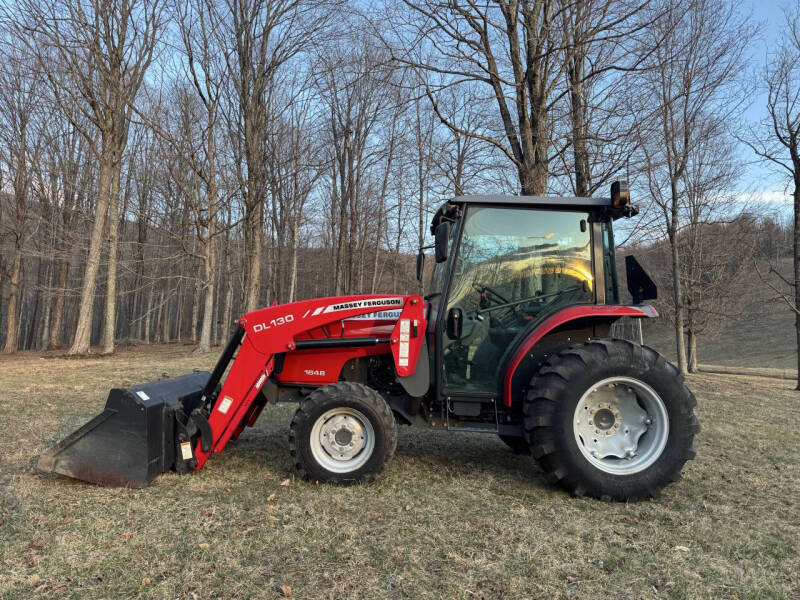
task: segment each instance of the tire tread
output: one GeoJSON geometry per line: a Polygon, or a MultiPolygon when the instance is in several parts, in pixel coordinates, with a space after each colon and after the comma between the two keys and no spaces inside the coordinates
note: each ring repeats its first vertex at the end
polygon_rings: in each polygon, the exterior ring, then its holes
{"type": "Polygon", "coordinates": [[[686,386],[678,370],[653,349],[627,340],[601,339],[575,345],[552,354],[532,378],[526,393],[523,407],[524,431],[533,456],[539,463],[549,481],[556,482],[573,495],[625,501],[634,501],[648,497],[656,498],[665,485],[680,478],[683,465],[696,456],[692,443],[695,434],[700,431],[700,425],[693,411],[697,403],[696,398],[686,386]],[[671,417],[677,427],[677,456],[669,456],[669,463],[657,463],[648,469],[658,469],[647,477],[629,476],[598,476],[597,481],[587,481],[565,456],[566,451],[560,442],[565,434],[562,403],[565,399],[583,391],[573,389],[571,383],[588,372],[606,372],[617,367],[634,369],[651,379],[660,380],[679,386],[674,396],[678,410],[671,417]]]}
{"type": "Polygon", "coordinates": [[[338,382],[318,388],[302,400],[290,424],[289,441],[289,450],[295,464],[296,471],[301,478],[308,481],[324,481],[330,483],[350,484],[357,482],[371,482],[387,468],[392,460],[396,449],[398,432],[393,413],[388,405],[378,392],[362,384],[353,382],[338,382]],[[304,462],[299,443],[298,432],[317,412],[323,410],[324,406],[331,398],[339,395],[354,398],[372,409],[378,416],[384,426],[386,451],[381,462],[371,470],[355,478],[350,474],[331,474],[329,478],[322,479],[313,476],[308,467],[304,462]]]}

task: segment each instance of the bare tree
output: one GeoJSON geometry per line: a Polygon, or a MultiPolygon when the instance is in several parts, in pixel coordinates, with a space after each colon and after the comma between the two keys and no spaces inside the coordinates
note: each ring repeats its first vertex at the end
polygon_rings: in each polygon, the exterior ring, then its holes
{"type": "MultiPolygon", "coordinates": [[[[95,289],[102,251],[104,225],[108,214],[110,252],[102,352],[112,352],[114,347],[116,264],[118,212],[119,170],[127,141],[132,106],[151,61],[163,21],[161,0],[93,0],[77,3],[61,0],[22,0],[15,15],[4,14],[18,33],[18,37],[36,57],[50,83],[56,101],[68,119],[77,108],[97,131],[81,130],[99,163],[95,211],[96,217],[92,229],[83,282],[76,334],[69,354],[87,353],[90,347],[95,289]]],[[[84,123],[76,119],[73,124],[80,128],[84,123]]]]}
{"type": "MultiPolygon", "coordinates": [[[[60,211],[60,222],[55,228],[55,242],[53,249],[56,265],[55,289],[49,329],[49,348],[61,348],[64,342],[64,316],[67,298],[74,292],[69,286],[72,254],[82,236],[83,231],[80,225],[79,210],[84,204],[94,173],[92,161],[88,160],[89,149],[85,140],[69,119],[62,118],[54,121],[56,125],[50,139],[50,151],[54,157],[53,167],[58,181],[61,198],[60,211]]],[[[79,115],[74,115],[72,119],[79,119],[79,115]]]]}
{"type": "Polygon", "coordinates": [[[785,11],[785,23],[781,44],[765,67],[763,79],[767,95],[767,116],[761,124],[760,130],[753,132],[753,140],[748,143],[756,154],[777,168],[787,179],[787,187],[792,190],[794,216],[793,229],[793,280],[781,275],[779,269],[772,269],[772,273],[779,279],[770,285],[795,313],[795,321],[799,374],[796,388],[800,391],[800,20],[800,1],[785,11]]]}
{"type": "Polygon", "coordinates": [[[402,0],[410,10],[411,36],[404,34],[394,50],[396,60],[419,71],[435,113],[447,126],[462,135],[476,137],[498,148],[511,162],[517,171],[521,194],[543,195],[547,189],[551,135],[549,117],[554,100],[553,95],[566,69],[559,25],[560,9],[558,0],[501,0],[491,3],[481,3],[471,0],[443,3],[433,0],[402,0]],[[463,129],[449,119],[439,107],[439,95],[443,90],[463,82],[480,83],[486,91],[486,98],[494,99],[499,118],[495,133],[479,133],[463,129]]]}
{"type": "Polygon", "coordinates": [[[720,128],[732,119],[741,106],[743,99],[739,86],[743,69],[744,51],[752,30],[737,14],[735,6],[722,0],[691,0],[680,7],[669,2],[651,8],[661,13],[648,30],[651,36],[650,46],[644,50],[649,55],[643,63],[648,70],[632,85],[640,103],[631,109],[637,115],[636,132],[645,162],[650,194],[661,218],[661,226],[671,246],[672,294],[678,366],[681,372],[687,373],[687,358],[684,334],[686,317],[685,296],[681,276],[680,234],[682,227],[681,208],[687,194],[685,183],[686,171],[692,160],[700,152],[706,140],[719,137],[720,128]]]}
{"type": "Polygon", "coordinates": [[[631,114],[625,109],[625,78],[640,69],[648,53],[635,51],[638,40],[659,15],[657,6],[654,11],[649,0],[564,0],[561,21],[566,66],[565,87],[567,110],[565,144],[557,144],[557,153],[564,163],[566,175],[571,182],[572,192],[577,196],[590,196],[624,171],[634,145],[631,114]]]}
{"type": "Polygon", "coordinates": [[[330,172],[327,180],[330,185],[328,212],[330,216],[330,239],[334,247],[332,255],[333,285],[336,295],[357,290],[360,263],[353,258],[362,258],[358,251],[364,239],[361,231],[367,219],[366,214],[370,175],[376,165],[382,164],[383,142],[377,142],[374,134],[387,107],[395,105],[388,86],[391,69],[384,67],[386,61],[368,47],[346,42],[332,50],[320,62],[318,81],[321,97],[328,113],[326,121],[330,172]]]}
{"type": "Polygon", "coordinates": [[[700,141],[683,175],[685,227],[680,236],[681,253],[683,257],[681,277],[685,296],[686,314],[685,328],[688,341],[688,370],[696,373],[698,364],[697,341],[701,335],[714,336],[740,314],[750,296],[745,290],[753,267],[741,257],[753,254],[755,241],[752,220],[742,214],[744,208],[731,193],[740,175],[738,156],[732,147],[734,139],[722,125],[716,135],[711,135],[700,141]]]}
{"type": "Polygon", "coordinates": [[[282,115],[275,121],[267,137],[266,160],[270,194],[269,217],[271,225],[273,256],[273,288],[278,302],[294,301],[297,291],[298,262],[304,211],[311,192],[324,171],[324,155],[316,129],[319,116],[314,109],[315,99],[307,85],[298,85],[295,77],[287,78],[270,93],[271,112],[282,115]],[[287,97],[278,90],[293,89],[299,91],[298,95],[287,97]]]}
{"type": "Polygon", "coordinates": [[[0,262],[0,276],[8,280],[10,288],[7,309],[7,331],[3,352],[12,353],[18,349],[20,291],[22,280],[23,247],[35,226],[30,214],[31,203],[29,195],[31,189],[35,158],[40,148],[41,125],[37,120],[42,116],[37,113],[41,105],[39,98],[41,93],[35,66],[22,54],[12,49],[2,54],[4,64],[0,71],[0,156],[3,171],[9,174],[13,200],[9,224],[0,231],[0,236],[11,235],[13,249],[9,266],[0,262]]]}
{"type": "Polygon", "coordinates": [[[198,0],[184,6],[180,3],[176,6],[185,57],[185,68],[195,94],[202,108],[202,125],[197,142],[190,138],[183,154],[185,161],[204,187],[204,200],[200,201],[197,194],[189,194],[191,209],[194,217],[197,240],[201,246],[203,305],[203,318],[197,352],[210,351],[217,268],[216,237],[219,233],[218,220],[219,204],[217,174],[217,154],[222,96],[227,80],[224,50],[220,48],[212,32],[219,26],[218,16],[211,3],[204,0],[198,0]]]}
{"type": "Polygon", "coordinates": [[[277,72],[282,66],[314,44],[327,22],[327,0],[302,1],[296,0],[231,0],[226,4],[225,12],[215,33],[221,47],[231,47],[231,55],[228,64],[235,100],[232,104],[230,132],[243,160],[238,162],[237,174],[245,207],[245,242],[248,258],[245,298],[245,310],[253,310],[259,306],[265,201],[268,188],[264,157],[266,137],[272,116],[268,113],[267,92],[277,72]]]}
{"type": "Polygon", "coordinates": [[[474,136],[463,135],[460,131],[483,132],[488,130],[487,106],[485,102],[475,101],[477,93],[474,86],[464,85],[440,94],[438,106],[448,123],[456,125],[455,129],[445,126],[436,127],[436,145],[437,159],[435,163],[440,172],[436,178],[442,182],[442,188],[435,191],[443,195],[451,194],[462,195],[469,189],[475,189],[485,182],[496,189],[497,181],[490,181],[502,167],[498,164],[497,150],[474,136]]]}

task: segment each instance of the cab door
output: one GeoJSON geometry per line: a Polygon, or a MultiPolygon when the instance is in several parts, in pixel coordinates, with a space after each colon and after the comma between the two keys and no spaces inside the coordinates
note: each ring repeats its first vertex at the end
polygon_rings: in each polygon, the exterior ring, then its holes
{"type": "Polygon", "coordinates": [[[497,389],[501,359],[505,351],[514,345],[529,326],[543,316],[567,305],[593,303],[595,285],[592,268],[592,251],[587,212],[549,210],[491,205],[467,205],[455,254],[442,317],[447,323],[443,330],[440,372],[442,393],[460,395],[493,395],[497,389]]]}

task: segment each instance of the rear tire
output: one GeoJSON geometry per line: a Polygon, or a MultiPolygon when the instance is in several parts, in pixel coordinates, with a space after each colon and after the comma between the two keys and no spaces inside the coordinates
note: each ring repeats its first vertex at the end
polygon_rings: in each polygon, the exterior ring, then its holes
{"type": "Polygon", "coordinates": [[[524,405],[526,436],[533,454],[551,481],[578,496],[587,495],[603,499],[630,501],[657,496],[664,486],[679,479],[685,462],[694,458],[693,439],[701,427],[693,413],[696,399],[685,385],[677,369],[651,348],[620,340],[598,340],[570,347],[551,356],[531,381],[524,405]]]}
{"type": "Polygon", "coordinates": [[[302,401],[291,423],[289,441],[291,454],[294,458],[298,472],[305,480],[345,484],[372,480],[386,468],[393,458],[397,441],[397,426],[390,408],[383,398],[374,390],[361,384],[350,382],[338,382],[317,389],[302,401]]]}

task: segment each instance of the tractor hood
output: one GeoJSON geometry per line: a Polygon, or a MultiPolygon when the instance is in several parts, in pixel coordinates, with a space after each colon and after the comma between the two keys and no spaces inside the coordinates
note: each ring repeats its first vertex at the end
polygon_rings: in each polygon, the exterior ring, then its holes
{"type": "MultiPolygon", "coordinates": [[[[388,337],[391,333],[401,315],[407,296],[400,295],[392,296],[388,295],[374,296],[353,295],[317,298],[311,301],[300,301],[269,307],[269,318],[263,315],[266,308],[249,313],[240,320],[240,325],[254,334],[261,334],[281,330],[286,324],[313,319],[324,319],[326,323],[298,333],[295,337],[295,341],[349,338],[358,338],[367,336],[388,337]],[[374,307],[374,311],[353,315],[354,310],[366,310],[374,307]]],[[[427,314],[427,303],[423,303],[423,314],[427,314]]],[[[298,343],[298,350],[304,344],[298,343]]]]}

